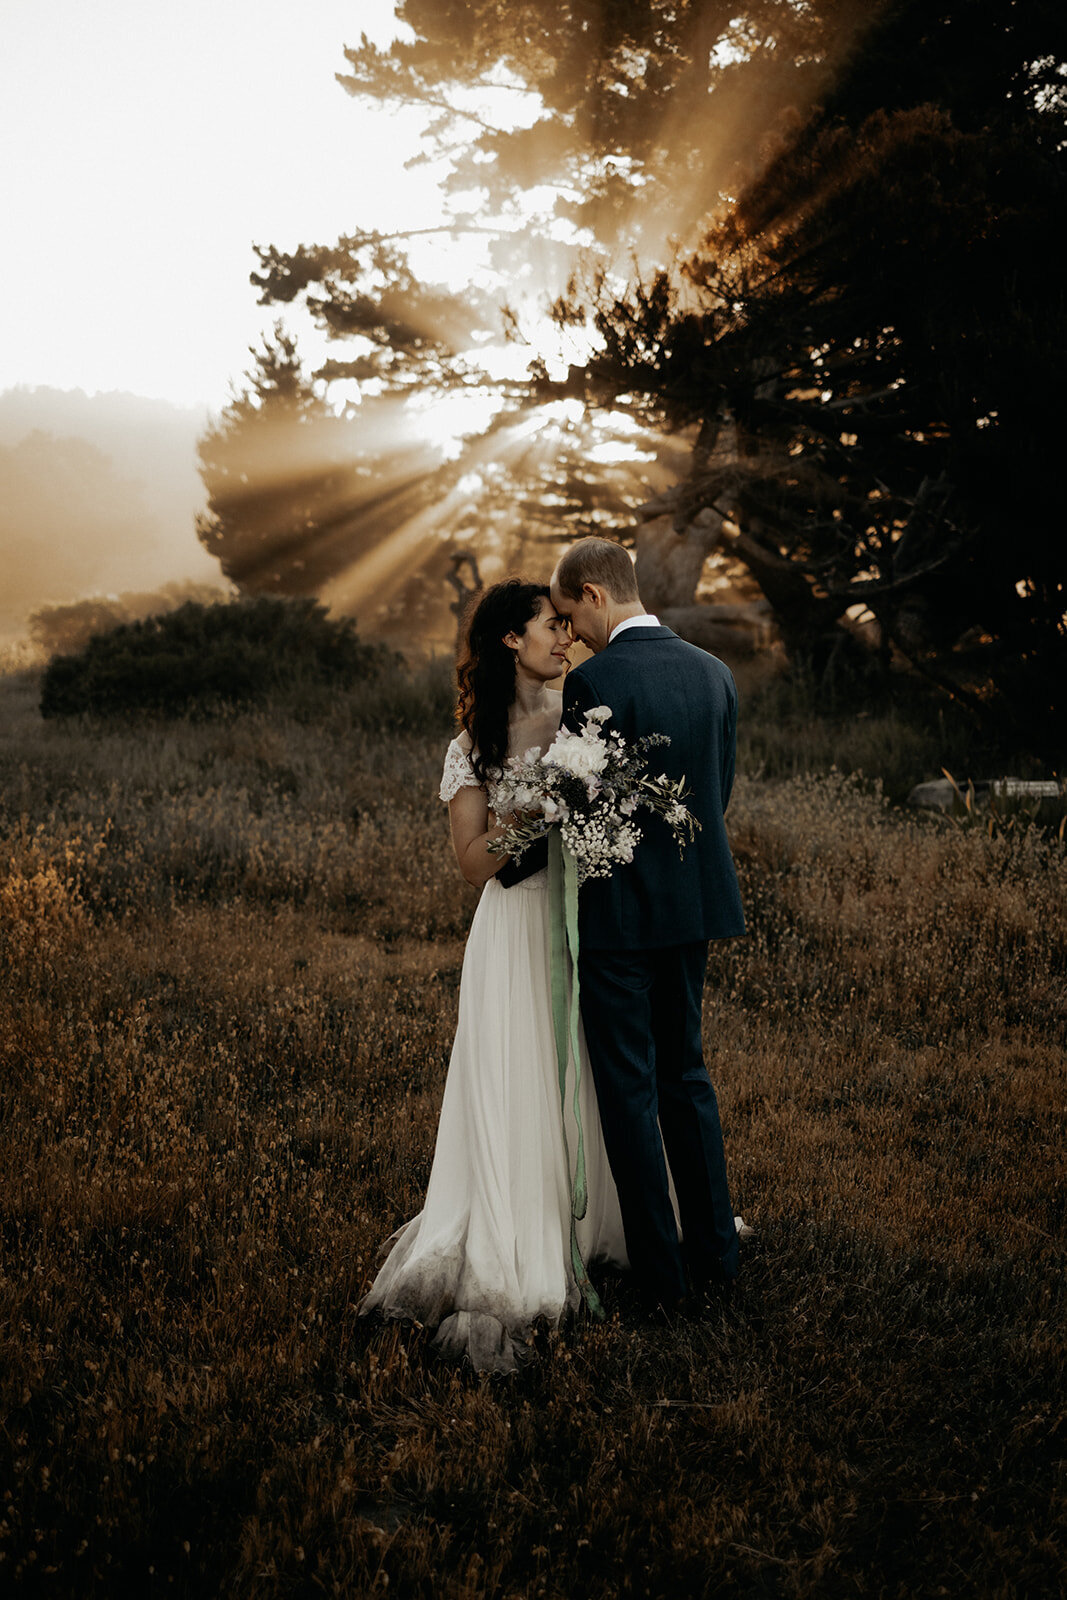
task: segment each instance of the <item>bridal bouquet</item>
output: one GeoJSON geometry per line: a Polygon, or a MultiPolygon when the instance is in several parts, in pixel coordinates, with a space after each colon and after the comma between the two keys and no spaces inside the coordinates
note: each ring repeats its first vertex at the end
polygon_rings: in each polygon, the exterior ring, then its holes
{"type": "Polygon", "coordinates": [[[515,812],[519,820],[504,826],[499,838],[489,845],[490,852],[518,856],[558,824],[563,845],[575,860],[579,885],[589,878],[608,877],[618,864],[631,862],[642,833],[633,816],[641,808],[660,814],[674,832],[680,852],[701,826],[682,802],[686,793],[684,778],[672,781],[664,775],[649,777],[646,771],[646,751],[669,741],[666,735],[652,734],[629,744],[617,730],[606,731],[603,725],[611,719],[610,707],[597,706],[585,713],[582,732],[561,730],[543,756],[536,747],[506,761],[501,779],[494,787],[494,809],[498,815],[515,812]]]}

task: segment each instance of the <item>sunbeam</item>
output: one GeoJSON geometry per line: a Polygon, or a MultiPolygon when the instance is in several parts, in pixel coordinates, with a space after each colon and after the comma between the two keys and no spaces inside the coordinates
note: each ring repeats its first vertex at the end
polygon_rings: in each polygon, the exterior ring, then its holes
{"type": "Polygon", "coordinates": [[[389,531],[378,544],[347,565],[321,590],[321,598],[333,611],[357,616],[384,604],[445,534],[451,534],[465,510],[474,504],[479,467],[503,464],[520,455],[525,444],[555,419],[544,414],[551,408],[540,408],[519,421],[473,443],[463,455],[463,475],[439,501],[407,517],[389,531]]]}

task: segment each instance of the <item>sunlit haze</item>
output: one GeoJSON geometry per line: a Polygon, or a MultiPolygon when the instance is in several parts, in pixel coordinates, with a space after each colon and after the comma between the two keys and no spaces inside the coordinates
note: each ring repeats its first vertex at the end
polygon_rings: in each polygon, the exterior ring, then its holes
{"type": "Polygon", "coordinates": [[[6,235],[0,277],[6,324],[0,350],[0,391],[17,384],[132,392],[217,408],[248,363],[247,349],[278,313],[258,305],[247,275],[255,266],[252,241],[280,245],[328,241],[354,226],[425,227],[439,215],[434,172],[426,168],[405,172],[403,163],[418,147],[418,119],[356,103],[335,81],[346,43],[357,44],[361,30],[382,41],[392,34],[389,0],[312,0],[298,7],[281,0],[190,0],[178,11],[126,0],[14,0],[4,8],[4,47],[0,57],[0,210],[6,235]]]}
{"type": "MultiPolygon", "coordinates": [[[[0,64],[0,210],[9,230],[0,273],[7,322],[0,348],[0,447],[8,447],[7,573],[0,633],[17,631],[39,605],[192,579],[315,593],[374,632],[408,625],[418,605],[422,627],[454,632],[447,563],[477,557],[483,577],[519,561],[550,570],[557,545],[579,532],[612,530],[676,479],[678,441],[644,431],[625,411],[519,389],[534,357],[552,380],[588,363],[590,331],[549,314],[585,244],[596,244],[604,271],[641,272],[696,235],[739,160],[762,160],[753,137],[774,107],[736,94],[670,98],[650,158],[657,181],[634,182],[627,202],[589,223],[582,165],[527,156],[508,198],[481,177],[477,144],[466,167],[454,165],[470,127],[506,131],[554,126],[540,97],[499,67],[418,106],[349,95],[339,81],[364,34],[384,48],[398,35],[391,0],[191,1],[179,13],[124,0],[14,0],[0,64]],[[402,395],[366,354],[371,339],[328,339],[304,304],[301,249],[369,233],[395,236],[415,280],[450,292],[400,294],[400,316],[430,348],[454,351],[458,383],[413,382],[402,395]],[[278,318],[292,365],[309,375],[333,359],[326,399],[345,438],[284,411],[262,420],[229,464],[209,459],[235,415],[218,418],[278,318]],[[177,434],[138,434],[150,399],[184,409],[177,434]],[[260,305],[249,274],[266,270],[254,247],[276,251],[271,305],[260,305]],[[460,133],[442,137],[441,104],[459,114],[460,133]],[[252,540],[233,530],[253,505],[259,520],[252,540]],[[168,460],[186,476],[160,501],[168,460]],[[93,398],[91,416],[71,410],[72,390],[93,398]],[[206,495],[214,522],[195,526],[206,495]],[[124,395],[142,414],[118,413],[124,395]],[[220,503],[238,507],[225,528],[220,503]]],[[[749,47],[730,24],[714,50],[719,65],[742,61],[749,47]]],[[[846,52],[859,20],[835,29],[835,51],[846,52]]],[[[335,326],[360,329],[359,316],[342,304],[335,326]]]]}

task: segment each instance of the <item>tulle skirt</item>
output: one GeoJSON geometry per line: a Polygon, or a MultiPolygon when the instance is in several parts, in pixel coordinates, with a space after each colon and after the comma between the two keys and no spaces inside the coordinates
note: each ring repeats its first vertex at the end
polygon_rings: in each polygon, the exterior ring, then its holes
{"type": "MultiPolygon", "coordinates": [[[[478,1370],[513,1371],[528,1351],[534,1323],[555,1325],[580,1302],[571,1264],[571,1174],[578,1135],[571,1105],[573,1061],[565,1117],[561,1105],[551,1007],[549,901],[545,871],[507,890],[492,879],[484,887],[468,936],[461,978],[458,1021],[443,1098],[433,1163],[423,1209],[386,1241],[387,1258],[359,1309],[436,1328],[434,1345],[453,1357],[466,1357],[478,1370]]],[[[590,1203],[577,1231],[582,1257],[627,1264],[617,1195],[605,1154],[593,1082],[583,1039],[580,1043],[580,1102],[590,1203]]]]}

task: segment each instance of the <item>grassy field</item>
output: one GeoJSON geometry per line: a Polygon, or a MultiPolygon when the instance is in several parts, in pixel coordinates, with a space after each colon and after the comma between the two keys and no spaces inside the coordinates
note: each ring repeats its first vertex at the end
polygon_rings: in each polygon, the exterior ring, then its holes
{"type": "Polygon", "coordinates": [[[885,774],[891,796],[967,754],[955,728],[924,736],[882,714],[801,728],[779,696],[743,729],[742,768],[730,816],[751,935],[713,949],[706,1000],[707,1057],[720,1097],[736,1207],[757,1228],[732,1305],[709,1320],[657,1331],[636,1324],[624,1281],[600,1279],[610,1317],[550,1334],[519,1378],[481,1380],[432,1360],[421,1332],[356,1322],[380,1241],[421,1205],[451,1038],[465,931],[476,900],[452,866],[435,788],[447,732],[439,693],[410,692],[377,715],[360,696],[195,724],[84,726],[40,722],[32,675],[0,680],[0,1386],[0,1588],[51,1596],[407,1595],[461,1597],[1053,1596],[1063,1583],[1064,1038],[1067,1031],[1067,857],[1053,830],[987,830],[902,812],[844,771],[885,774]]]}

